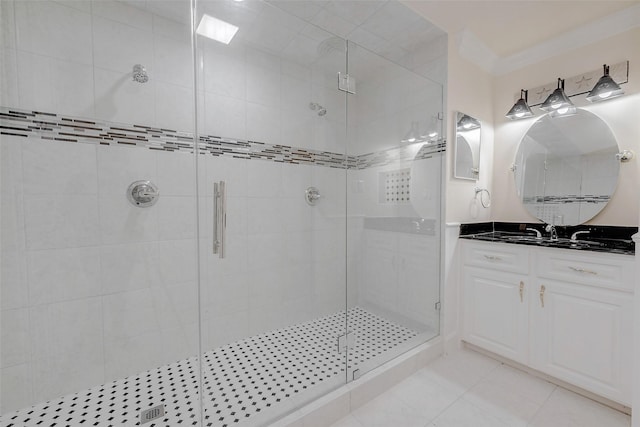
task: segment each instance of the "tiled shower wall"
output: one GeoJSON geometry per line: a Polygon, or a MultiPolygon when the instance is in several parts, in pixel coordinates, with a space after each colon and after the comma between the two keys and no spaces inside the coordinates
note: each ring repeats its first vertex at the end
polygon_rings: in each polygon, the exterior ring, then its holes
{"type": "MultiPolygon", "coordinates": [[[[197,243],[193,156],[186,153],[153,151],[145,148],[48,141],[2,135],[2,177],[2,336],[0,376],[3,412],[154,367],[197,353],[198,318],[196,243],[201,247],[200,267],[203,345],[205,350],[253,334],[345,309],[345,242],[351,283],[367,286],[362,271],[363,218],[380,213],[366,207],[356,213],[345,241],[345,169],[199,155],[200,226],[197,243]],[[212,254],[212,182],[225,179],[228,189],[228,257],[222,261],[212,254]],[[157,206],[144,210],[129,205],[124,194],[129,183],[147,178],[159,185],[161,196],[157,206]],[[312,184],[320,189],[322,201],[312,208],[303,201],[304,190],[312,184]]],[[[23,2],[2,1],[2,106],[190,132],[193,126],[192,62],[188,28],[166,18],[112,1],[23,2]],[[147,67],[151,81],[142,85],[131,81],[131,67],[139,62],[147,67]]],[[[344,154],[345,140],[345,94],[336,90],[334,77],[247,47],[222,51],[213,42],[203,41],[199,54],[204,64],[198,97],[201,133],[344,154]],[[322,118],[307,106],[316,101],[328,109],[322,118]]],[[[391,104],[383,102],[358,121],[363,125],[373,122],[391,104]]],[[[355,154],[371,152],[363,132],[355,154]]],[[[359,302],[357,286],[349,286],[349,302],[359,302]]],[[[185,1],[175,2],[177,13],[184,13],[185,1]]]]}
{"type": "MultiPolygon", "coordinates": [[[[117,147],[2,136],[2,364],[3,412],[197,354],[198,320],[194,156],[184,153],[160,152],[138,147],[117,147]],[[142,209],[130,205],[124,194],[131,181],[148,178],[157,184],[162,194],[154,207],[142,209]]],[[[344,257],[344,169],[225,158],[200,155],[200,200],[201,288],[204,348],[209,349],[251,335],[344,309],[345,274],[344,257]],[[228,230],[226,259],[212,255],[212,181],[226,180],[228,191],[228,230]],[[324,197],[317,207],[308,206],[303,197],[306,186],[319,186],[324,197]]]]}

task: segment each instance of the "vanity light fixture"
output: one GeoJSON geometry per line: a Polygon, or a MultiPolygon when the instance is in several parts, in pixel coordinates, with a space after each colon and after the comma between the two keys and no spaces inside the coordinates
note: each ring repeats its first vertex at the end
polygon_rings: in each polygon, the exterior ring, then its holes
{"type": "Polygon", "coordinates": [[[527,103],[528,95],[528,90],[521,89],[521,95],[520,99],[516,102],[506,115],[507,118],[514,120],[526,118],[534,116],[534,115],[527,103]]]}
{"type": "Polygon", "coordinates": [[[605,64],[603,66],[603,75],[589,93],[586,98],[589,102],[597,102],[617,97],[625,93],[616,82],[609,76],[609,66],[605,64]]]}
{"type": "Polygon", "coordinates": [[[475,119],[465,114],[460,118],[460,119],[457,124],[457,130],[460,131],[466,131],[479,128],[480,127],[480,123],[475,119]]]}
{"type": "Polygon", "coordinates": [[[543,103],[540,107],[544,111],[557,114],[558,115],[562,115],[574,113],[576,109],[574,105],[565,94],[564,89],[564,79],[558,78],[558,86],[553,92],[543,103]]]}

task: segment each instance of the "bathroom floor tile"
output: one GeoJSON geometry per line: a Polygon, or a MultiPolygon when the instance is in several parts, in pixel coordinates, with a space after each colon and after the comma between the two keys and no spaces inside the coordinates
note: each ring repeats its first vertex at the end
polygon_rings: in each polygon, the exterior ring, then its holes
{"type": "Polygon", "coordinates": [[[535,416],[530,425],[533,427],[556,427],[560,425],[564,427],[629,427],[631,424],[631,418],[627,415],[589,399],[562,388],[557,387],[535,416]]]}

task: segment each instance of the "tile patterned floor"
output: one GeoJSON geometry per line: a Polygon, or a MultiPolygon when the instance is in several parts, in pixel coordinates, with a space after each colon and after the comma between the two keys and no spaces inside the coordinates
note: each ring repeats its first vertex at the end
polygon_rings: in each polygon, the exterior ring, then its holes
{"type": "MultiPolygon", "coordinates": [[[[337,336],[344,334],[345,314],[341,312],[301,324],[258,335],[227,345],[204,354],[204,425],[208,427],[241,426],[250,423],[252,417],[272,408],[291,396],[299,394],[338,375],[345,377],[345,355],[337,352],[337,336]]],[[[0,427],[30,427],[133,426],[140,425],[139,415],[140,409],[163,403],[167,414],[159,421],[146,423],[145,427],[173,427],[198,425],[198,362],[196,358],[190,358],[136,375],[12,413],[0,417],[0,427]]],[[[349,329],[356,333],[356,346],[349,354],[348,367],[356,367],[369,360],[416,336],[417,332],[385,319],[359,307],[348,310],[349,329]]]]}
{"type": "Polygon", "coordinates": [[[478,353],[464,349],[439,359],[331,426],[334,427],[518,427],[522,426],[541,427],[628,427],[632,424],[629,416],[519,370],[510,367],[478,353]]]}

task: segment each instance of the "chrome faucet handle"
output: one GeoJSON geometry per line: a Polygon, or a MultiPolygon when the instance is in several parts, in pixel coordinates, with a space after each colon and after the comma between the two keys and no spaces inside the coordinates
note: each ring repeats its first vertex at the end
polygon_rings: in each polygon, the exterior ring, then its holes
{"type": "Polygon", "coordinates": [[[550,241],[558,241],[558,238],[557,231],[554,225],[550,224],[547,224],[544,230],[550,233],[550,241]]]}
{"type": "Polygon", "coordinates": [[[526,228],[525,231],[533,231],[535,234],[537,239],[541,239],[542,237],[542,233],[538,230],[534,228],[526,228]]]}
{"type": "Polygon", "coordinates": [[[584,234],[589,234],[590,232],[590,230],[583,230],[581,231],[577,231],[572,234],[570,239],[572,242],[576,242],[577,241],[576,239],[579,235],[584,234]]]}

